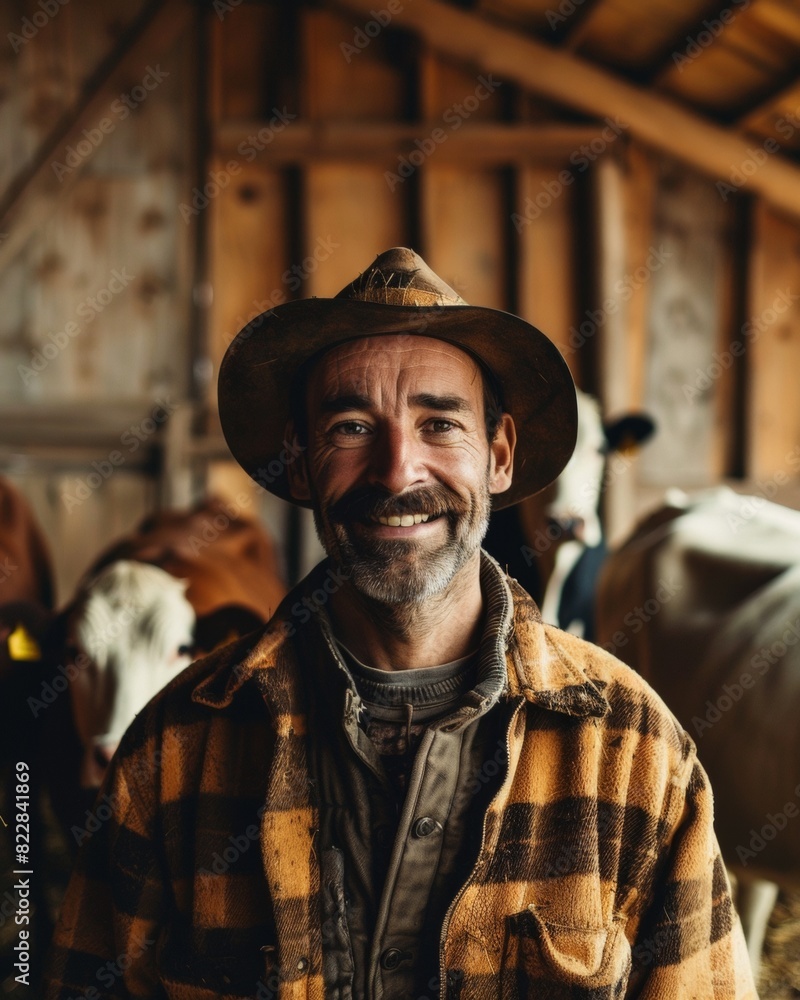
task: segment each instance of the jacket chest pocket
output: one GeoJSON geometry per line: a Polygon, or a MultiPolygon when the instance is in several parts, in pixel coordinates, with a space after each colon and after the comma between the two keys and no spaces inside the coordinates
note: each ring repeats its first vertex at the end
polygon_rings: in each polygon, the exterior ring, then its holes
{"type": "Polygon", "coordinates": [[[503,998],[525,998],[534,996],[554,1000],[573,998],[605,1000],[624,996],[631,968],[631,949],[624,932],[624,920],[616,920],[606,927],[594,928],[578,927],[550,922],[544,919],[531,907],[508,918],[503,960],[501,994],[503,998]]]}

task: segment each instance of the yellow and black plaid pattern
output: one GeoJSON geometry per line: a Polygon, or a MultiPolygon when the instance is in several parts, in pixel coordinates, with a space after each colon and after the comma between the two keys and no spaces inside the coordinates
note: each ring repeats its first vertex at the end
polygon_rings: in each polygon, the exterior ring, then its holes
{"type": "MultiPolygon", "coordinates": [[[[498,708],[509,716],[507,771],[485,818],[484,842],[473,871],[448,912],[443,952],[442,996],[471,1000],[525,997],[552,1000],[751,998],[757,996],[712,826],[712,797],[692,743],[655,694],[637,675],[602,650],[542,623],[535,604],[514,582],[506,581],[514,600],[514,619],[506,654],[508,692],[498,708]]],[[[132,724],[119,749],[98,800],[114,806],[81,850],[57,928],[49,964],[46,995],[49,1000],[112,998],[195,1000],[322,998],[324,932],[320,915],[320,876],[314,841],[318,822],[308,770],[307,700],[319,694],[305,685],[310,674],[296,650],[317,648],[322,659],[332,655],[323,641],[297,643],[295,633],[318,625],[300,624],[291,611],[325,568],[324,563],[286,599],[267,628],[196,663],[157,696],[132,724]]]]}

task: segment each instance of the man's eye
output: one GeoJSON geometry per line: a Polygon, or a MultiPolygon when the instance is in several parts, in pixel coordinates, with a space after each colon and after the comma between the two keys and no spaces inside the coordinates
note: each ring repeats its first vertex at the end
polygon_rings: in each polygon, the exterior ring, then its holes
{"type": "Polygon", "coordinates": [[[455,429],[455,425],[452,421],[444,419],[434,419],[429,422],[430,429],[435,433],[446,433],[455,429]]]}
{"type": "Polygon", "coordinates": [[[352,436],[361,436],[368,433],[369,429],[366,425],[358,421],[347,421],[337,424],[333,429],[334,433],[352,436]]]}

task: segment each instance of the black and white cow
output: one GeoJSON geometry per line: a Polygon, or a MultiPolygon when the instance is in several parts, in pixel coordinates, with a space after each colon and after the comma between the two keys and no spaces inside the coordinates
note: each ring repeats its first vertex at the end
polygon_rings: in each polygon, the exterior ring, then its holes
{"type": "Polygon", "coordinates": [[[629,413],[609,423],[604,423],[596,399],[578,390],[578,439],[572,457],[556,482],[543,492],[517,505],[494,513],[483,545],[534,598],[540,606],[544,620],[590,640],[594,639],[594,599],[597,577],[607,554],[600,512],[602,493],[610,475],[619,473],[609,463],[613,455],[626,469],[630,461],[620,454],[645,441],[653,433],[654,423],[646,414],[629,413]]]}

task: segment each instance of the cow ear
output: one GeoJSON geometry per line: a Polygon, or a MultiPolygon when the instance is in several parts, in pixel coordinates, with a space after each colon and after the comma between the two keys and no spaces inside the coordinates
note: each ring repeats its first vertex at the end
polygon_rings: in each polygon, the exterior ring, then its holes
{"type": "Polygon", "coordinates": [[[632,412],[624,415],[611,422],[604,423],[604,431],[606,439],[608,453],[632,450],[635,446],[640,445],[650,438],[656,430],[656,423],[646,412],[632,412]]]}

